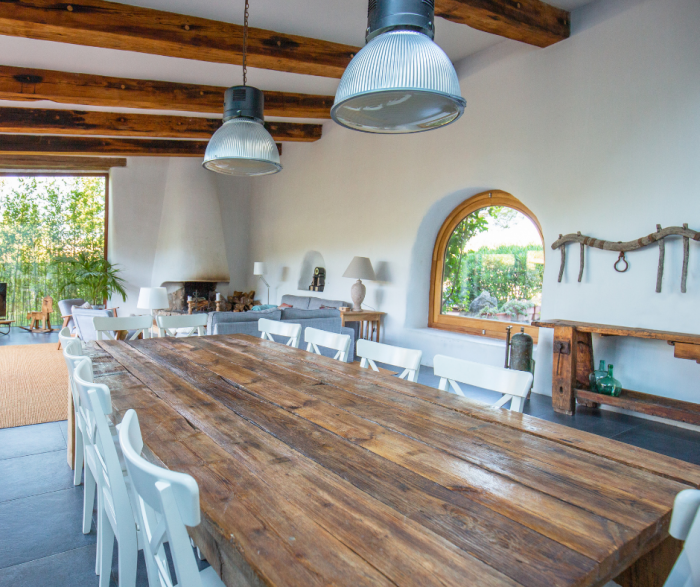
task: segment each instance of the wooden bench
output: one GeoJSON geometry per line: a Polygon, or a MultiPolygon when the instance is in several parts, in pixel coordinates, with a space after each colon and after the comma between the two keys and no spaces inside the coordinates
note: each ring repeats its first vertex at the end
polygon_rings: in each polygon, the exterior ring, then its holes
{"type": "Polygon", "coordinates": [[[575,413],[576,402],[593,407],[603,404],[700,426],[700,404],[667,398],[625,389],[618,398],[591,392],[588,377],[593,370],[592,333],[604,336],[622,336],[666,341],[674,347],[674,357],[693,360],[700,363],[700,335],[570,321],[560,320],[532,322],[533,327],[554,328],[552,394],[552,404],[555,412],[571,415],[575,413]]]}

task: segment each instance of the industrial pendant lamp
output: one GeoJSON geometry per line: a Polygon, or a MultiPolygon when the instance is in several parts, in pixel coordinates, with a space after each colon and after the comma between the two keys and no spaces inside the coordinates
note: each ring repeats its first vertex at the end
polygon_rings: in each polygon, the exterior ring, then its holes
{"type": "Polygon", "coordinates": [[[350,129],[373,133],[395,134],[420,132],[434,129],[454,122],[463,114],[466,102],[462,97],[456,72],[450,60],[441,48],[434,43],[434,0],[369,0],[368,23],[365,46],[353,59],[342,76],[331,112],[333,120],[350,129]]]}
{"type": "Polygon", "coordinates": [[[224,98],[224,123],[214,134],[207,145],[203,165],[208,169],[222,174],[238,176],[255,176],[277,173],[282,169],[278,149],[272,137],[264,126],[264,95],[261,90],[247,85],[247,68],[246,61],[248,30],[249,2],[245,0],[243,56],[243,85],[232,87],[226,90],[224,98]]]}

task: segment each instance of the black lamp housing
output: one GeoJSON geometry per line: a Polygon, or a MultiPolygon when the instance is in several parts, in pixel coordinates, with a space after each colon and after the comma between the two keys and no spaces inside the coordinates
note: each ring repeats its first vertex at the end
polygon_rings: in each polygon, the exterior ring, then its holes
{"type": "Polygon", "coordinates": [[[368,17],[368,26],[366,36],[366,43],[382,33],[394,30],[412,30],[420,32],[434,40],[434,0],[369,0],[368,17]]]}
{"type": "Polygon", "coordinates": [[[225,122],[234,118],[248,118],[260,123],[264,123],[264,95],[262,91],[256,88],[249,86],[234,86],[225,90],[224,103],[224,112],[223,121],[225,122]]]}

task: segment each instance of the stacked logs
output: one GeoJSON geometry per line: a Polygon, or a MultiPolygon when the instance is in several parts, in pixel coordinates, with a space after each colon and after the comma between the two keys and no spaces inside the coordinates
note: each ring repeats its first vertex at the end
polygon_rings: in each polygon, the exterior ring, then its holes
{"type": "Polygon", "coordinates": [[[254,299],[256,291],[252,290],[253,291],[245,292],[235,291],[232,296],[229,296],[227,301],[228,311],[241,312],[249,311],[252,307],[260,305],[260,301],[254,299]]]}

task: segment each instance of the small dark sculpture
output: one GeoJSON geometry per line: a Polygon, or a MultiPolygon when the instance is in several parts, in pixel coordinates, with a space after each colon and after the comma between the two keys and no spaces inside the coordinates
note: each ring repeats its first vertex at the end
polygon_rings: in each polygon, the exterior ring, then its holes
{"type": "Polygon", "coordinates": [[[315,267],[314,272],[312,283],[309,287],[309,291],[314,291],[323,292],[325,285],[326,270],[322,267],[315,267]]]}

